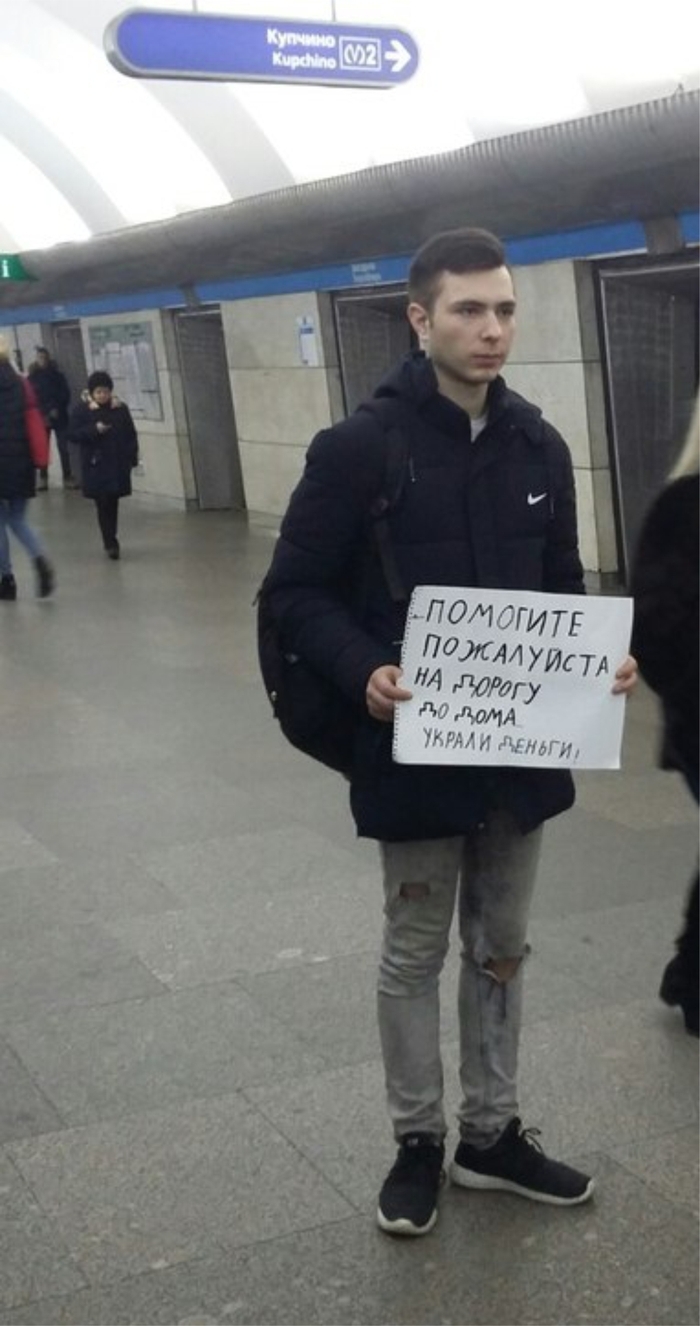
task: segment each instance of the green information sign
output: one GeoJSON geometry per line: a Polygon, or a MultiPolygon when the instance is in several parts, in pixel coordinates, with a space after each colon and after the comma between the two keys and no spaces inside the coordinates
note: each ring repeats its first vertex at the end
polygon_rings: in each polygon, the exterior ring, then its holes
{"type": "Polygon", "coordinates": [[[23,281],[35,279],[25,269],[18,255],[8,254],[0,254],[0,280],[23,281]]]}

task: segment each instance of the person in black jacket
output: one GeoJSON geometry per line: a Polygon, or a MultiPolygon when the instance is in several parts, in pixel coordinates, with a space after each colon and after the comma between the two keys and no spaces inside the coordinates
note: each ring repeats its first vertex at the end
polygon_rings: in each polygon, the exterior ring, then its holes
{"type": "MultiPolygon", "coordinates": [[[[660,763],[664,768],[680,771],[697,803],[699,790],[699,592],[700,432],[697,405],[683,450],[666,486],[648,511],[641,531],[632,568],[631,586],[635,604],[633,645],[642,676],[661,699],[664,725],[660,763]]],[[[659,993],[664,1002],[682,1009],[687,1030],[697,1037],[699,1028],[698,876],[696,872],[688,897],[684,927],[676,942],[677,953],[665,968],[659,993]]]]}
{"type": "MultiPolygon", "coordinates": [[[[29,367],[28,376],[36,394],[48,433],[54,430],[60,459],[64,487],[74,487],[75,483],[72,474],[67,440],[68,410],[70,399],[70,389],[67,379],[44,346],[36,346],[36,359],[29,367]]],[[[39,490],[46,490],[48,486],[48,466],[40,467],[39,490]]]]}
{"type": "MultiPolygon", "coordinates": [[[[547,1157],[518,1118],[516,1072],[527,921],[544,820],[570,807],[574,794],[570,773],[561,770],[408,765],[392,762],[391,726],[395,707],[407,698],[398,663],[408,604],[393,601],[381,572],[363,557],[369,507],[382,488],[383,426],[391,414],[405,435],[409,457],[401,498],[388,512],[391,547],[407,596],[419,584],[584,593],[578,549],[573,474],[568,448],[538,409],[508,389],[500,374],[514,336],[514,286],[500,242],[488,232],[470,229],[437,235],[418,251],[410,268],[408,317],[422,350],[409,355],[376,391],[381,411],[365,409],[317,436],[309,449],[304,474],[290,500],[266,583],[271,608],[289,650],[307,661],[357,703],[359,722],[350,795],[358,833],[380,841],[384,875],[385,923],[378,989],[378,1012],[389,1112],[400,1151],[380,1193],[377,1217],[381,1229],[394,1234],[423,1235],[435,1225],[446,1134],[439,1038],[439,980],[456,903],[463,942],[459,1000],[463,1101],[459,1113],[460,1138],[450,1175],[459,1186],[507,1189],[543,1202],[565,1205],[586,1201],[594,1187],[589,1177],[547,1157]],[[362,581],[362,593],[348,596],[348,585],[362,581]]],[[[635,682],[635,662],[628,658],[618,671],[614,690],[627,692],[635,682]]]]}
{"type": "Polygon", "coordinates": [[[88,401],[82,400],[73,413],[69,427],[70,440],[81,446],[82,489],[84,497],[94,499],[105,551],[113,561],[120,558],[120,545],[117,537],[119,498],[131,494],[131,471],[138,463],[138,438],[131,414],[126,404],[113,395],[113,380],[105,371],[95,371],[88,377],[88,401]]]}
{"type": "Polygon", "coordinates": [[[10,348],[6,338],[0,334],[0,601],[16,601],[17,585],[13,571],[9,535],[9,530],[25,548],[32,561],[36,577],[36,593],[43,599],[52,593],[55,583],[54,570],[46,555],[42,541],[27,521],[27,502],[35,495],[36,469],[46,464],[48,457],[48,436],[36,398],[30,384],[16,372],[10,361],[10,348]]]}

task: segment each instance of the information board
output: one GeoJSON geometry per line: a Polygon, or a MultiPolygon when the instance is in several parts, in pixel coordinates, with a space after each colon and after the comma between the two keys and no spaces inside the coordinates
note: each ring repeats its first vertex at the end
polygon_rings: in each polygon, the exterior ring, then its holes
{"type": "Polygon", "coordinates": [[[107,325],[91,326],[89,330],[90,357],[92,369],[107,371],[114,381],[115,394],[126,402],[135,419],[163,420],[163,413],[151,323],[129,321],[107,325]]]}

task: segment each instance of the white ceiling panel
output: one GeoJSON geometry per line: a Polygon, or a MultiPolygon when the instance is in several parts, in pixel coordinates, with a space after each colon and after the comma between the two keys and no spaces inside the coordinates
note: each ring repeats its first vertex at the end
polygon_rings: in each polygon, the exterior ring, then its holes
{"type": "Polygon", "coordinates": [[[557,0],[493,0],[488,4],[458,4],[453,0],[272,0],[218,0],[210,6],[179,0],[152,0],[148,8],[386,26],[410,31],[420,50],[419,72],[408,83],[386,90],[130,79],[115,71],[104,54],[103,34],[110,20],[131,6],[107,0],[4,0],[0,63],[0,236],[17,250],[81,238],[367,167],[462,147],[479,140],[666,95],[699,86],[697,0],[668,0],[648,22],[635,0],[590,0],[578,6],[557,0]]]}

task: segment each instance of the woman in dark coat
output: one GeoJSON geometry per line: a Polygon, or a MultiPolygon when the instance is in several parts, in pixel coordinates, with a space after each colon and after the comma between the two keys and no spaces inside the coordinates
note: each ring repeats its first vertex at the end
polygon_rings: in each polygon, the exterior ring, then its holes
{"type": "Polygon", "coordinates": [[[94,500],[105,551],[112,560],[117,560],[121,554],[117,535],[119,498],[131,494],[131,471],[138,463],[138,437],[128,406],[113,395],[113,381],[107,372],[95,371],[88,377],[88,400],[80,403],[73,412],[69,428],[71,441],[80,445],[82,460],[82,488],[84,496],[94,500]]]}
{"type": "MultiPolygon", "coordinates": [[[[681,772],[697,802],[698,798],[699,764],[699,563],[700,453],[697,403],[694,417],[683,452],[667,484],[646,515],[633,566],[631,587],[635,602],[635,623],[632,646],[645,680],[661,699],[664,723],[661,765],[681,772]]],[[[687,1030],[698,1036],[698,877],[696,873],[688,899],[684,929],[676,941],[677,953],[665,968],[659,995],[669,1005],[682,1007],[687,1030]]]]}

